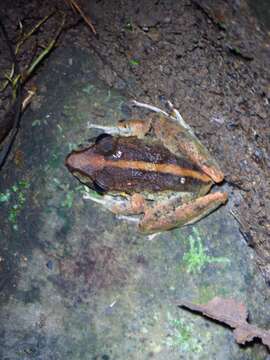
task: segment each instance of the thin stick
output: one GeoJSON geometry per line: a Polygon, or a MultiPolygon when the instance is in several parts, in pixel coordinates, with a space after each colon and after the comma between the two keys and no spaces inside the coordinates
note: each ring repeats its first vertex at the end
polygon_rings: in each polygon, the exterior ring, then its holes
{"type": "Polygon", "coordinates": [[[48,46],[44,49],[32,63],[25,73],[23,74],[22,78],[22,82],[25,82],[29,77],[35,69],[51,51],[55,45],[63,29],[65,22],[65,16],[64,14],[62,21],[62,22],[55,36],[51,41],[48,46]]]}
{"type": "Polygon", "coordinates": [[[97,33],[94,26],[91,21],[89,17],[89,16],[86,15],[80,7],[75,0],[66,0],[73,9],[74,10],[78,12],[86,23],[90,28],[95,35],[97,34],[97,33]]]}
{"type": "Polygon", "coordinates": [[[15,54],[17,55],[20,48],[28,38],[29,38],[45,23],[55,12],[54,10],[53,12],[46,16],[33,27],[29,32],[25,34],[22,38],[17,44],[15,50],[15,54]]]}

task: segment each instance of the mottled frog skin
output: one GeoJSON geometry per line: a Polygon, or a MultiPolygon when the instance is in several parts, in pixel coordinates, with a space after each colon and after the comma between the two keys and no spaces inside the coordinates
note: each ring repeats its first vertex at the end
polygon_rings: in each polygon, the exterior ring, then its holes
{"type": "Polygon", "coordinates": [[[90,127],[96,127],[106,132],[94,139],[85,149],[73,151],[66,157],[66,165],[73,175],[92,189],[103,194],[103,199],[91,198],[105,206],[116,214],[137,216],[139,230],[145,233],[154,233],[193,223],[205,216],[227,201],[227,194],[220,192],[208,194],[212,185],[223,181],[224,176],[218,165],[181,117],[177,110],[173,110],[176,117],[159,111],[143,120],[135,119],[121,121],[114,127],[108,127],[90,124],[90,127]]]}

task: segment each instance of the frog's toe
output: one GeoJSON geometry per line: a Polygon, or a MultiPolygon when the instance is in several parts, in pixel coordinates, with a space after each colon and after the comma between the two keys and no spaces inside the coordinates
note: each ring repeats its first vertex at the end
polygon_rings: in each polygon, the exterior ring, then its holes
{"type": "Polygon", "coordinates": [[[193,135],[194,135],[192,128],[187,124],[181,115],[179,111],[175,108],[174,107],[171,101],[168,100],[167,103],[170,109],[170,114],[169,114],[172,119],[177,121],[181,126],[187,130],[193,135]]]}
{"type": "Polygon", "coordinates": [[[154,112],[161,113],[166,116],[169,116],[168,113],[161,109],[155,106],[144,103],[139,102],[135,100],[132,101],[132,102],[134,106],[145,108],[154,112]]]}

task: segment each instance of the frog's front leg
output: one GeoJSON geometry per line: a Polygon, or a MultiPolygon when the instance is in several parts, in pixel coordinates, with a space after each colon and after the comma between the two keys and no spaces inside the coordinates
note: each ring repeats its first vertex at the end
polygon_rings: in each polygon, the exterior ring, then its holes
{"type": "Polygon", "coordinates": [[[143,213],[146,207],[146,203],[144,197],[141,195],[136,193],[131,196],[128,195],[124,197],[122,196],[116,196],[105,194],[106,195],[97,196],[87,192],[84,196],[85,199],[89,199],[103,206],[112,212],[118,215],[138,215],[143,213]]]}
{"type": "Polygon", "coordinates": [[[183,204],[180,203],[180,197],[176,197],[165,202],[159,203],[152,207],[145,209],[143,217],[139,224],[140,231],[150,234],[165,230],[170,230],[170,229],[194,223],[210,213],[227,201],[227,193],[215,192],[217,193],[212,193],[183,204]]]}
{"type": "Polygon", "coordinates": [[[88,123],[88,128],[93,128],[102,130],[107,133],[112,135],[127,136],[135,136],[139,138],[142,138],[150,131],[151,127],[151,119],[147,120],[131,119],[127,120],[120,120],[117,124],[116,126],[106,126],[90,123],[88,123]]]}

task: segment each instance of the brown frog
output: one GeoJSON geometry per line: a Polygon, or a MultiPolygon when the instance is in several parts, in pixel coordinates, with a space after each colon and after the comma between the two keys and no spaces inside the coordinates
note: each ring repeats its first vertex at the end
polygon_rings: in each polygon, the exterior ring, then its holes
{"type": "Polygon", "coordinates": [[[175,108],[170,115],[154,107],[136,102],[136,105],[146,107],[156,112],[144,120],[131,119],[118,122],[117,127],[109,127],[92,124],[88,127],[101,129],[105,132],[93,140],[91,144],[82,150],[73,151],[66,157],[66,166],[79,180],[97,192],[102,193],[102,197],[89,196],[93,200],[100,203],[115,213],[128,216],[135,215],[140,231],[151,234],[193,223],[205,216],[227,201],[227,194],[219,192],[208,194],[212,184],[222,182],[224,176],[217,163],[210,155],[207,149],[202,145],[175,108]]]}

